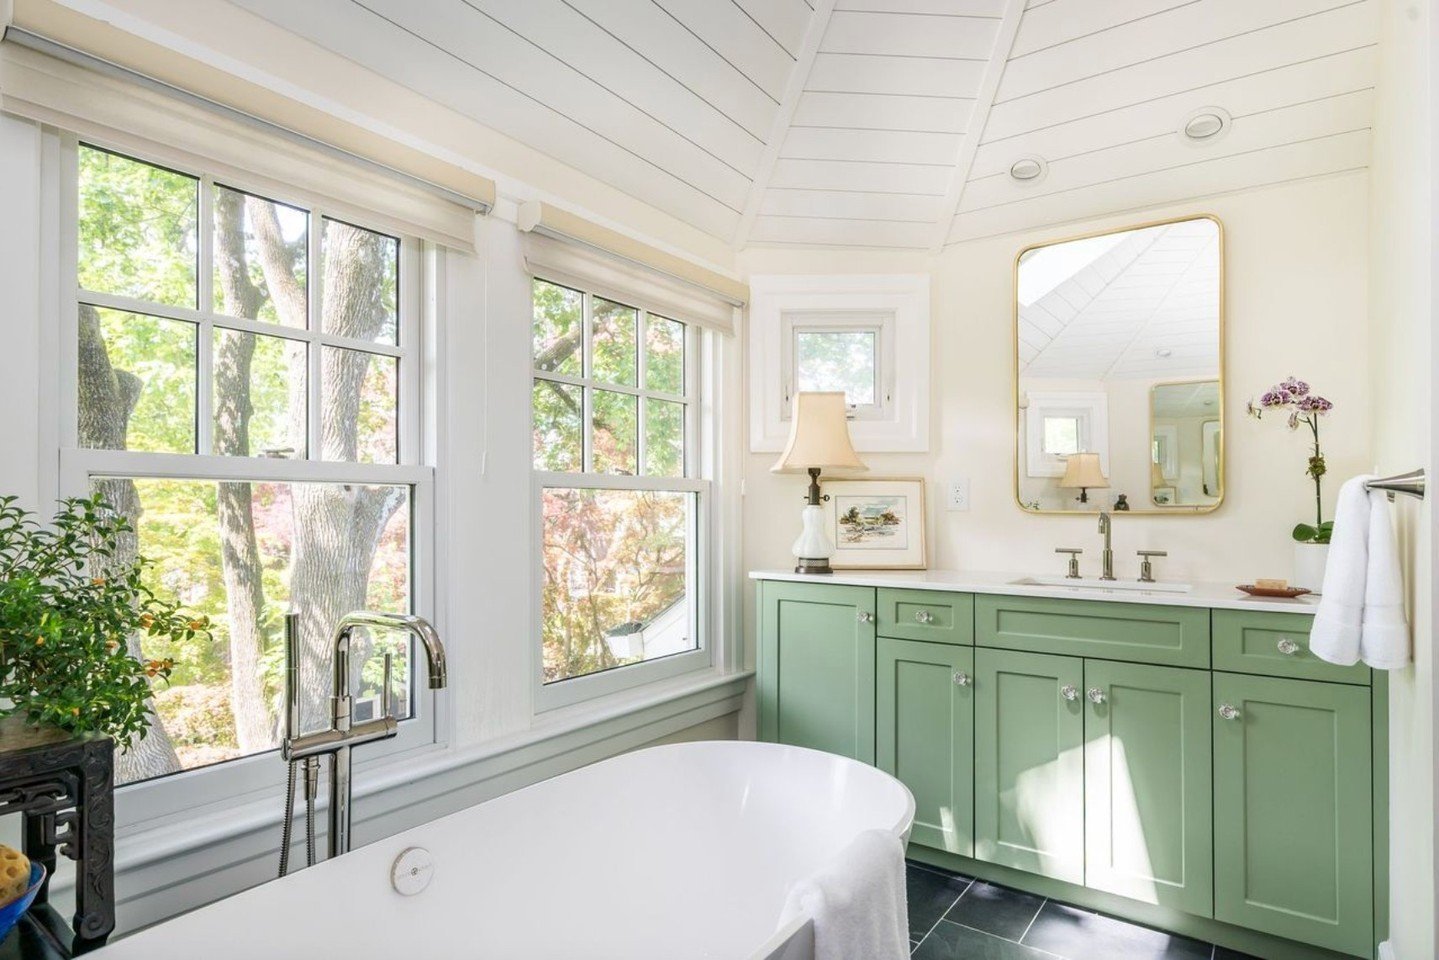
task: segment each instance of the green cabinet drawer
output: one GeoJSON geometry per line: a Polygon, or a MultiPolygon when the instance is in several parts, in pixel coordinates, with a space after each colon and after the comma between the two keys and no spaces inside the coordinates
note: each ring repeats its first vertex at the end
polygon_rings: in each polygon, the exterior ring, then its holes
{"type": "Polygon", "coordinates": [[[963,644],[973,644],[974,596],[970,594],[906,589],[880,588],[877,592],[878,635],[891,638],[963,644]]]}
{"type": "Polygon", "coordinates": [[[976,644],[1036,652],[1202,668],[1210,666],[1210,613],[1209,609],[1068,599],[982,595],[976,598],[976,644]]]}
{"type": "Polygon", "coordinates": [[[1213,615],[1213,667],[1217,670],[1368,685],[1371,681],[1370,669],[1362,665],[1343,666],[1322,661],[1309,650],[1310,615],[1229,610],[1214,610],[1213,615]]]}
{"type": "Polygon", "coordinates": [[[876,765],[904,783],[912,793],[916,807],[911,841],[962,856],[973,855],[973,789],[974,765],[973,695],[974,651],[971,647],[886,638],[878,639],[877,680],[876,765]]]}
{"type": "Polygon", "coordinates": [[[975,858],[1081,885],[1085,872],[1083,661],[1077,658],[987,649],[975,650],[975,858]]]}
{"type": "Polygon", "coordinates": [[[765,582],[759,596],[761,631],[757,678],[760,739],[822,750],[873,764],[875,741],[875,644],[874,589],[827,584],[765,582]]]}
{"type": "Polygon", "coordinates": [[[1213,674],[1215,919],[1360,957],[1371,957],[1374,945],[1374,857],[1370,689],[1359,686],[1223,673],[1213,674]]]}

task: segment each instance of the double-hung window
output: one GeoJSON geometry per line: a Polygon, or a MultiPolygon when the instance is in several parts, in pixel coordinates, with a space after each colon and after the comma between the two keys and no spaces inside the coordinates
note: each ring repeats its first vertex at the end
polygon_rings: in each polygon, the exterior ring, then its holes
{"type": "Polygon", "coordinates": [[[587,291],[538,278],[533,281],[533,449],[540,545],[538,707],[544,709],[707,665],[701,575],[710,483],[700,476],[699,333],[692,325],[587,291]]]}
{"type": "MultiPolygon", "coordinates": [[[[355,608],[426,613],[430,572],[416,543],[432,513],[433,471],[420,463],[419,250],[412,239],[391,236],[284,191],[181,170],[70,139],[62,142],[60,188],[63,284],[61,350],[61,486],[68,495],[101,494],[132,521],[148,584],[210,620],[211,637],[176,642],[164,637],[137,637],[134,654],[175,661],[171,683],[155,686],[153,732],[120,759],[121,781],[133,783],[214,765],[211,794],[235,794],[279,779],[283,766],[273,757],[245,760],[277,748],[282,714],[285,614],[299,613],[302,721],[310,729],[326,723],[330,678],[329,639],[338,617],[355,608]]],[[[361,642],[352,680],[360,715],[390,712],[407,721],[391,750],[434,742],[433,703],[414,674],[409,640],[376,632],[361,642]],[[382,689],[383,652],[394,654],[394,684],[382,689]]]]}

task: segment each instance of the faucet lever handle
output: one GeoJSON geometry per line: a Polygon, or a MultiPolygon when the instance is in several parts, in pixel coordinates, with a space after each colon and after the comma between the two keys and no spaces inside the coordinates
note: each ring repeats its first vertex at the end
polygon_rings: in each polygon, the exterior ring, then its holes
{"type": "Polygon", "coordinates": [[[1060,547],[1055,549],[1055,554],[1068,554],[1073,555],[1082,554],[1083,552],[1082,548],[1076,548],[1060,547]]]}
{"type": "Polygon", "coordinates": [[[1138,550],[1136,555],[1143,557],[1168,557],[1167,551],[1161,550],[1138,550]]]}
{"type": "Polygon", "coordinates": [[[1058,554],[1069,554],[1068,567],[1066,579],[1080,579],[1079,564],[1079,556],[1084,551],[1080,548],[1059,547],[1054,551],[1058,554]]]}

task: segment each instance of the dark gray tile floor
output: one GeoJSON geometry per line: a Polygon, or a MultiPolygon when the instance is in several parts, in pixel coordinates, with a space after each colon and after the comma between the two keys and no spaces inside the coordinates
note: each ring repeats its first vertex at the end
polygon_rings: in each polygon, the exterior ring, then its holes
{"type": "Polygon", "coordinates": [[[1245,955],[1181,936],[1165,933],[1076,907],[912,862],[907,865],[911,950],[914,960],[1143,960],[1254,960],[1245,955]]]}

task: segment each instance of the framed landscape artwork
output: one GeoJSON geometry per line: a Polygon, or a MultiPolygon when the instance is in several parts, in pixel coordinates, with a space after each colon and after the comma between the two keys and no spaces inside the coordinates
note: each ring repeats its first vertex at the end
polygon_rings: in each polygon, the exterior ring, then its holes
{"type": "Polygon", "coordinates": [[[870,479],[832,479],[824,482],[823,491],[827,496],[824,506],[828,533],[838,548],[830,563],[836,569],[925,569],[927,561],[925,538],[925,492],[923,478],[870,479]]]}

